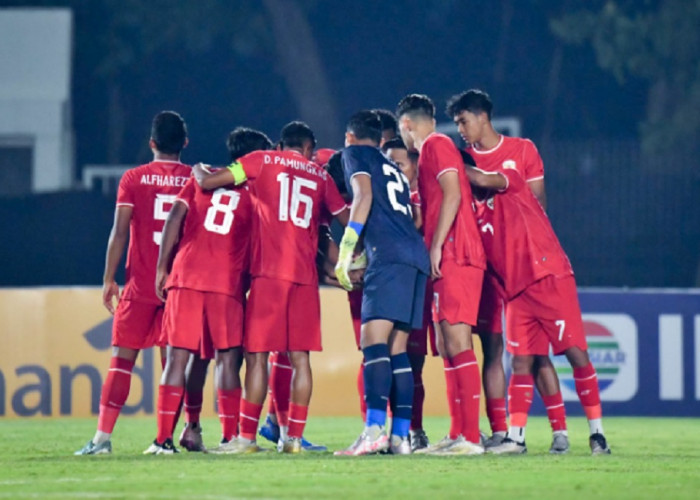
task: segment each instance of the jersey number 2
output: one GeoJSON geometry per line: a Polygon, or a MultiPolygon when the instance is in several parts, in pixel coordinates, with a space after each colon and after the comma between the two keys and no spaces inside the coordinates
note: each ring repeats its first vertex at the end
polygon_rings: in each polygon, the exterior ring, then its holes
{"type": "Polygon", "coordinates": [[[293,177],[292,184],[291,203],[289,193],[289,184],[290,182],[288,173],[280,173],[276,178],[280,185],[279,208],[278,217],[280,221],[286,221],[290,219],[291,212],[291,220],[294,225],[302,228],[309,228],[311,219],[313,206],[313,198],[308,194],[302,193],[302,188],[307,188],[314,191],[317,190],[317,183],[311,180],[299,177],[293,177]],[[303,209],[303,213],[301,217],[297,216],[301,206],[303,209]]]}
{"type": "Polygon", "coordinates": [[[395,167],[385,163],[383,166],[383,174],[394,179],[387,182],[387,194],[391,205],[393,209],[407,215],[411,215],[412,211],[410,205],[404,205],[399,202],[397,197],[397,193],[403,193],[408,183],[406,176],[395,167]]]}

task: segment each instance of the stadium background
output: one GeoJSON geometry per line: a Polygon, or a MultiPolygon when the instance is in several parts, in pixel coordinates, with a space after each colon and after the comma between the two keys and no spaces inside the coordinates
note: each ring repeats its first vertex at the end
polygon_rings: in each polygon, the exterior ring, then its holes
{"type": "MultiPolygon", "coordinates": [[[[0,415],[14,415],[14,399],[40,414],[45,391],[51,392],[50,415],[61,415],[62,370],[87,363],[105,371],[106,360],[89,348],[85,334],[107,318],[94,287],[100,284],[106,240],[112,222],[115,184],[111,174],[94,183],[84,183],[88,171],[107,173],[110,166],[134,165],[148,161],[147,137],[152,116],[162,109],[177,109],[188,122],[191,144],[182,156],[185,162],[225,163],[224,140],[228,131],[241,124],[262,129],[274,139],[283,123],[301,117],[317,131],[321,146],[340,147],[343,121],[358,108],[392,107],[407,92],[429,93],[441,111],[448,96],[472,86],[486,89],[494,99],[496,116],[517,118],[523,136],[534,139],[545,162],[549,216],[575,268],[579,286],[615,288],[591,300],[587,313],[627,315],[636,326],[635,374],[650,373],[647,403],[618,407],[641,414],[697,415],[700,409],[700,297],[692,290],[700,281],[700,172],[698,165],[700,118],[698,58],[700,9],[694,1],[433,1],[391,3],[357,0],[351,10],[323,0],[266,0],[262,2],[76,1],[2,2],[0,21],[22,12],[14,7],[32,7],[31,16],[61,15],[67,27],[65,61],[55,82],[48,76],[42,80],[43,89],[66,88],[57,125],[67,137],[67,160],[57,166],[35,149],[20,106],[28,98],[12,79],[41,48],[42,37],[35,33],[32,46],[19,43],[5,23],[0,35],[0,171],[0,303],[2,314],[0,365],[0,415]],[[41,181],[56,168],[67,169],[56,183],[41,181]],[[48,386],[40,371],[25,367],[47,367],[48,386]],[[636,301],[640,286],[650,301],[636,301]],[[674,339],[672,350],[662,348],[666,337],[674,339]],[[647,361],[659,370],[643,371],[647,361]],[[675,368],[662,377],[663,365],[675,368]],[[677,388],[664,394],[664,383],[677,388]],[[676,296],[668,288],[684,289],[676,296]]],[[[324,328],[327,346],[344,336],[338,352],[353,360],[344,377],[349,408],[355,406],[354,369],[356,362],[343,303],[334,291],[323,291],[334,309],[328,314],[339,321],[324,328]]],[[[89,412],[87,373],[80,373],[74,385],[86,399],[74,399],[69,414],[89,412]]],[[[334,381],[333,368],[342,361],[331,361],[319,377],[334,381]]],[[[428,392],[442,394],[439,375],[428,392]]],[[[58,34],[44,28],[45,44],[58,34]]],[[[431,411],[442,412],[439,400],[431,411]]]]}

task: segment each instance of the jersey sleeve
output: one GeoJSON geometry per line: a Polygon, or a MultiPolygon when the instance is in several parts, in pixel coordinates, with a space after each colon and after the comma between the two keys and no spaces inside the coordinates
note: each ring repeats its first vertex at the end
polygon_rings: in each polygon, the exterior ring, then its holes
{"type": "Polygon", "coordinates": [[[248,180],[256,179],[261,173],[264,158],[262,152],[254,151],[240,158],[227,167],[234,177],[234,182],[237,186],[248,180]]]}
{"type": "Polygon", "coordinates": [[[410,193],[410,200],[413,205],[420,206],[421,204],[421,200],[420,195],[418,190],[412,190],[410,193]]]}
{"type": "Polygon", "coordinates": [[[116,206],[129,206],[133,207],[135,203],[134,184],[134,178],[133,171],[129,170],[124,174],[120,180],[118,189],[116,206]]]}
{"type": "Polygon", "coordinates": [[[327,210],[334,216],[343,211],[347,206],[344,200],[340,194],[335,184],[328,174],[324,178],[325,189],[324,192],[324,204],[327,210]]]}
{"type": "Polygon", "coordinates": [[[525,181],[517,170],[513,169],[500,169],[496,171],[496,172],[502,175],[506,178],[507,183],[506,187],[500,190],[501,193],[508,191],[509,192],[516,192],[522,190],[523,187],[526,186],[525,181]]]}
{"type": "MultiPolygon", "coordinates": [[[[448,137],[437,137],[433,140],[425,143],[424,150],[427,145],[428,149],[427,153],[433,161],[428,162],[433,166],[433,174],[437,179],[443,174],[449,171],[453,171],[458,172],[459,168],[464,168],[462,158],[457,149],[448,137]]],[[[425,152],[421,150],[421,155],[425,152]]]]}
{"type": "Polygon", "coordinates": [[[529,140],[525,140],[523,154],[523,160],[525,164],[525,179],[527,182],[537,180],[544,178],[544,168],[542,159],[534,143],[529,140]]]}
{"type": "Polygon", "coordinates": [[[176,201],[182,202],[189,209],[194,198],[196,188],[197,184],[194,178],[190,178],[185,184],[176,197],[176,201]]]}
{"type": "Polygon", "coordinates": [[[344,149],[342,160],[346,176],[348,180],[359,173],[363,173],[369,175],[371,178],[371,172],[369,168],[368,162],[364,161],[360,152],[360,148],[351,147],[344,149]]]}

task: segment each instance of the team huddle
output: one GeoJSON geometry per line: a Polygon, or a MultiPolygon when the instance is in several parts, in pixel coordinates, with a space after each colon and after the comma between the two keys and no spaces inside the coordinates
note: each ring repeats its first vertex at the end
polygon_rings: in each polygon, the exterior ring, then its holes
{"type": "Polygon", "coordinates": [[[399,102],[395,115],[385,110],[363,110],[346,123],[345,147],[339,151],[317,149],[313,131],[301,121],[285,125],[275,146],[264,133],[239,126],[226,141],[232,163],[224,168],[181,164],[180,155],[188,140],[185,122],[176,112],[160,112],[154,119],[150,136],[153,162],[127,171],[121,179],[105,263],[103,303],[114,316],[110,368],[102,389],[97,433],[76,455],[112,453],[111,434],[129,392],[131,373],[140,349],[161,346],[163,369],[157,404],[157,435],[145,454],[177,453],[173,436],[182,408],[187,421],[178,441],[186,450],[228,454],[258,453],[257,435],[274,442],[282,454],[327,450],[303,438],[312,390],[311,351],[321,351],[319,282],[347,289],[357,344],[363,357],[357,379],[364,428],[355,442],[334,454],[352,456],[380,453],[448,455],[526,454],[525,430],[535,384],[545,404],[553,435],[550,453],[569,452],[565,408],[550,353],[565,355],[572,368],[576,390],[589,423],[591,454],[608,454],[596,372],[589,359],[573,271],[547,217],[543,163],[532,141],[500,135],[491,124],[492,101],[484,91],[470,90],[450,98],[446,109],[468,146],[461,152],[449,137],[436,132],[435,105],[426,95],[410,94],[399,102]],[[422,371],[429,347],[443,359],[451,426],[443,439],[431,445],[422,427],[423,388],[422,371]],[[204,448],[199,420],[206,370],[213,358],[222,438],[216,447],[204,448]],[[126,282],[121,296],[114,276],[128,241],[126,282]],[[482,380],[491,435],[479,431],[482,380]],[[504,318],[507,349],[512,356],[512,373],[508,382],[502,365],[504,318]],[[484,362],[480,372],[471,335],[480,336],[484,362]],[[345,230],[339,243],[333,240],[329,227],[334,218],[345,230]],[[268,417],[259,427],[264,402],[269,393],[268,417]],[[238,375],[245,361],[245,380],[238,375]]]}

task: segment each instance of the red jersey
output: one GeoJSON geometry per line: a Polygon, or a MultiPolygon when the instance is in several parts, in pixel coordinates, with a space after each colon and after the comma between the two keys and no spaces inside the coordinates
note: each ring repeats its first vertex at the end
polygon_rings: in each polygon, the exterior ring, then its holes
{"type": "Polygon", "coordinates": [[[484,202],[477,202],[478,208],[477,218],[490,269],[505,292],[505,298],[511,299],[533,283],[548,275],[561,276],[572,275],[573,271],[568,258],[562,248],[544,211],[525,181],[515,169],[498,170],[498,172],[506,177],[508,184],[504,190],[496,194],[492,193],[484,202]]]}
{"type": "Polygon", "coordinates": [[[486,268],[485,256],[475,219],[475,212],[470,185],[466,177],[462,157],[451,139],[443,134],[433,133],[424,142],[420,151],[418,166],[418,184],[423,213],[423,227],[425,244],[430,248],[438,222],[443,197],[439,179],[444,172],[455,171],[458,175],[462,201],[452,226],[449,231],[443,246],[443,259],[453,260],[462,265],[469,265],[482,269],[486,268]]]}
{"type": "Polygon", "coordinates": [[[162,304],[155,294],[155,277],[157,261],[164,223],[176,197],[191,175],[191,167],[176,161],[157,160],[147,164],[128,170],[120,180],[117,198],[117,206],[132,206],[133,210],[130,225],[130,235],[126,266],[126,283],[121,298],[147,303],[162,304]]]}
{"type": "Polygon", "coordinates": [[[506,169],[515,169],[527,182],[544,178],[544,169],[542,160],[534,143],[528,139],[502,136],[496,146],[489,150],[479,150],[469,145],[466,150],[476,162],[476,166],[480,169],[489,172],[506,169]]]}
{"type": "Polygon", "coordinates": [[[251,241],[251,277],[261,276],[303,284],[317,284],[316,257],[318,247],[319,225],[324,210],[336,215],[347,207],[328,173],[322,168],[295,151],[255,151],[238,160],[249,180],[256,216],[253,221],[251,241]]]}
{"type": "Polygon", "coordinates": [[[248,186],[239,187],[227,186],[211,191],[203,191],[192,177],[178,195],[176,201],[185,204],[188,208],[182,231],[182,235],[166,286],[192,289],[205,292],[214,292],[233,296],[241,300],[245,292],[246,277],[249,266],[250,254],[250,232],[252,224],[252,203],[248,186]]]}

